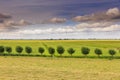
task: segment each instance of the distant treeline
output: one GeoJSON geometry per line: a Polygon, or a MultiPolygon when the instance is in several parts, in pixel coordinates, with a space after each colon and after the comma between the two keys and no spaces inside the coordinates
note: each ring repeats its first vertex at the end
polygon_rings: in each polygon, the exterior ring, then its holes
{"type": "Polygon", "coordinates": [[[108,39],[110,38],[106,39],[100,39],[94,38],[82,39],[67,39],[69,38],[61,39],[56,39],[50,38],[52,39],[0,39],[1,40],[120,40],[120,39],[108,39]]]}

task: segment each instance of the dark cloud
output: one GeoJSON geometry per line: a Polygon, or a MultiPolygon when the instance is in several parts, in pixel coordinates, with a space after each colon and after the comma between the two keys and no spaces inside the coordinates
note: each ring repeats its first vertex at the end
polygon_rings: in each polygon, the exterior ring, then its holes
{"type": "Polygon", "coordinates": [[[4,23],[4,21],[12,18],[12,16],[5,14],[0,13],[0,23],[4,23]]]}
{"type": "Polygon", "coordinates": [[[8,19],[12,18],[12,16],[5,14],[0,13],[0,19],[8,19]]]}
{"type": "Polygon", "coordinates": [[[15,30],[20,28],[20,26],[21,26],[31,25],[32,24],[28,22],[23,19],[18,22],[14,21],[13,20],[11,15],[4,14],[0,13],[0,31],[10,31],[15,30]]]}

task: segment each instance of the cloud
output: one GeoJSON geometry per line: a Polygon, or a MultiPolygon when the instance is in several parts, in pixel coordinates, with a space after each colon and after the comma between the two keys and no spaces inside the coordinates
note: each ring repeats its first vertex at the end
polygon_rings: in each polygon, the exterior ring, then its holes
{"type": "Polygon", "coordinates": [[[111,31],[119,31],[120,29],[120,25],[115,24],[117,25],[113,25],[102,28],[94,28],[91,30],[96,31],[102,31],[106,32],[111,31]]]}
{"type": "Polygon", "coordinates": [[[71,26],[62,26],[61,24],[61,27],[55,27],[57,28],[52,27],[42,28],[39,27],[34,29],[30,29],[20,30],[16,32],[19,34],[25,34],[23,35],[28,34],[26,35],[31,34],[35,35],[40,34],[55,34],[68,33],[72,33],[87,32],[101,32],[99,33],[106,32],[110,32],[115,31],[115,32],[120,30],[120,24],[115,24],[108,22],[103,22],[105,23],[99,22],[89,23],[85,22],[87,23],[81,23],[71,26]]]}
{"type": "Polygon", "coordinates": [[[113,17],[116,16],[120,16],[120,12],[118,8],[111,8],[113,9],[109,9],[106,13],[106,15],[113,17]]]}
{"type": "Polygon", "coordinates": [[[0,23],[5,23],[3,22],[12,18],[12,16],[11,15],[0,13],[0,23]]]}
{"type": "Polygon", "coordinates": [[[18,30],[21,29],[23,27],[27,26],[27,25],[32,25],[33,24],[23,19],[22,19],[20,21],[15,21],[13,20],[12,15],[4,14],[3,13],[0,13],[0,32],[8,32],[8,31],[14,31],[14,30],[18,30]],[[23,26],[21,27],[21,26],[23,26]]]}
{"type": "Polygon", "coordinates": [[[120,10],[119,9],[115,7],[115,8],[108,9],[107,11],[98,13],[94,13],[90,15],[78,16],[75,17],[71,20],[79,22],[88,21],[106,21],[119,20],[120,18],[120,10]]]}
{"type": "Polygon", "coordinates": [[[14,14],[13,18],[14,17],[19,18],[23,18],[32,22],[34,21],[37,22],[44,20],[46,20],[52,17],[59,16],[59,17],[63,17],[70,18],[74,16],[88,14],[104,10],[106,10],[106,9],[118,6],[118,8],[120,4],[119,0],[0,0],[0,12],[7,12],[11,14],[14,14]]]}
{"type": "Polygon", "coordinates": [[[30,30],[26,30],[18,31],[18,33],[23,34],[47,34],[52,33],[50,34],[55,33],[69,33],[75,31],[71,28],[55,28],[57,29],[53,28],[48,28],[46,29],[38,29],[30,30]]]}
{"type": "Polygon", "coordinates": [[[13,17],[7,14],[0,13],[0,19],[11,19],[13,17]]]}
{"type": "Polygon", "coordinates": [[[30,25],[32,24],[24,20],[23,19],[18,22],[16,22],[11,19],[9,20],[4,20],[4,22],[1,22],[0,25],[0,31],[11,31],[16,30],[22,28],[19,26],[25,26],[30,25]]]}
{"type": "Polygon", "coordinates": [[[112,31],[119,31],[120,29],[120,25],[118,24],[116,24],[108,22],[94,22],[90,23],[82,23],[75,25],[75,28],[82,31],[90,31],[94,32],[105,31],[103,32],[112,31]]]}
{"type": "Polygon", "coordinates": [[[103,28],[107,26],[109,26],[113,23],[109,22],[93,22],[89,23],[89,22],[84,23],[86,22],[78,24],[77,23],[76,28],[103,28]]]}
{"type": "Polygon", "coordinates": [[[5,30],[10,31],[14,30],[19,29],[19,26],[24,26],[32,24],[28,22],[23,19],[18,22],[13,21],[12,16],[7,14],[0,13],[0,31],[7,31],[5,30]]]}
{"type": "Polygon", "coordinates": [[[0,23],[0,32],[9,31],[11,31],[16,29],[18,28],[16,28],[12,25],[16,25],[11,22],[3,22],[5,23],[0,23]]]}
{"type": "Polygon", "coordinates": [[[61,18],[55,17],[53,18],[52,18],[48,20],[41,22],[44,23],[64,23],[68,20],[65,18],[61,18]]]}
{"type": "Polygon", "coordinates": [[[23,26],[30,25],[33,24],[23,19],[21,19],[17,24],[19,26],[23,26]]]}

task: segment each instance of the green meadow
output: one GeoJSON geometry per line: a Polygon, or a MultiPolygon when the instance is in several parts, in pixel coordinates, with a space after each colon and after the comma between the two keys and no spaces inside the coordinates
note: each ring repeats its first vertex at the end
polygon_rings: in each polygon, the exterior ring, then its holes
{"type": "MultiPolygon", "coordinates": [[[[65,56],[70,56],[67,51],[67,49],[72,47],[73,48],[77,51],[72,55],[75,56],[83,56],[83,54],[81,52],[81,47],[86,47],[90,48],[90,52],[88,56],[98,56],[94,53],[94,49],[98,48],[102,50],[103,53],[102,56],[110,56],[108,52],[109,49],[113,49],[117,51],[115,52],[117,52],[115,56],[120,56],[119,50],[120,48],[120,40],[0,40],[0,45],[3,46],[8,46],[12,47],[13,51],[12,54],[17,54],[16,50],[15,52],[15,47],[18,46],[22,46],[24,48],[27,46],[32,47],[33,51],[31,54],[34,55],[40,55],[40,53],[38,51],[38,47],[42,47],[46,49],[45,50],[44,55],[49,55],[47,48],[48,47],[54,47],[56,50],[57,46],[63,46],[65,49],[66,50],[64,54],[62,55],[65,56]]],[[[56,52],[55,51],[55,56],[59,56],[60,55],[56,52]]],[[[24,50],[22,53],[23,54],[27,54],[24,50]]]]}

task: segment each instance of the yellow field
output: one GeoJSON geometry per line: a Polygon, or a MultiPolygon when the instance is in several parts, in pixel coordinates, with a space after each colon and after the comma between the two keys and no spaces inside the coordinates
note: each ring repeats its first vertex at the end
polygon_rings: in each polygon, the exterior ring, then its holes
{"type": "Polygon", "coordinates": [[[83,58],[85,59],[77,58],[50,58],[32,57],[0,57],[0,80],[119,80],[120,78],[120,60],[118,59],[111,60],[105,59],[91,59],[83,58]]]}

